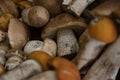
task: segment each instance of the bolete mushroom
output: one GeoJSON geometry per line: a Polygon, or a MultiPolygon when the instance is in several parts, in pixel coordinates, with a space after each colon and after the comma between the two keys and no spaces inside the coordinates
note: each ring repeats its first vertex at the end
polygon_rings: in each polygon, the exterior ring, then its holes
{"type": "Polygon", "coordinates": [[[62,12],[62,1],[64,0],[49,0],[51,1],[47,0],[33,0],[33,2],[35,5],[42,6],[46,8],[50,14],[51,17],[54,17],[62,12]]]}
{"type": "Polygon", "coordinates": [[[110,18],[106,17],[100,17],[99,19],[95,19],[91,21],[88,28],[82,35],[81,37],[80,35],[79,41],[80,49],[78,53],[74,59],[73,58],[73,62],[78,66],[76,67],[80,70],[90,62],[94,60],[95,60],[95,59],[99,54],[103,48],[106,44],[114,42],[117,38],[117,32],[116,27],[112,20],[110,18]]]}
{"type": "Polygon", "coordinates": [[[57,16],[56,17],[51,19],[50,21],[45,27],[42,32],[41,36],[44,40],[46,38],[50,38],[54,39],[56,36],[57,31],[63,28],[70,29],[71,29],[78,35],[76,36],[80,36],[80,35],[86,28],[86,24],[82,18],[78,19],[75,17],[67,13],[62,13],[64,14],[61,14],[57,16]]]}
{"type": "Polygon", "coordinates": [[[19,17],[19,13],[16,6],[13,2],[12,0],[0,0],[0,8],[3,14],[4,13],[9,13],[13,15],[15,17],[19,17]]]}
{"type": "Polygon", "coordinates": [[[117,73],[115,72],[119,72],[118,71],[120,67],[120,63],[118,62],[120,58],[119,51],[120,53],[119,45],[120,47],[120,35],[117,40],[104,51],[102,56],[95,62],[86,75],[83,79],[84,80],[115,80],[110,77],[112,76],[116,76],[117,73]]]}
{"type": "Polygon", "coordinates": [[[78,71],[76,66],[74,65],[75,64],[70,61],[64,58],[58,57],[56,57],[54,58],[49,61],[49,65],[53,67],[56,71],[57,77],[58,80],[81,80],[80,77],[79,71],[78,71]]]}
{"type": "Polygon", "coordinates": [[[30,26],[37,27],[37,28],[42,27],[47,24],[47,23],[49,19],[49,14],[47,10],[48,9],[43,8],[45,7],[39,6],[32,6],[34,7],[27,8],[22,11],[22,18],[24,22],[30,26]]]}
{"type": "Polygon", "coordinates": [[[28,34],[27,27],[23,24],[24,23],[19,20],[14,18],[12,19],[10,19],[9,27],[8,30],[8,34],[9,42],[12,48],[15,49],[22,49],[24,45],[25,45],[28,40],[28,34]]]}
{"type": "Polygon", "coordinates": [[[106,1],[102,3],[92,10],[92,13],[95,15],[100,15],[107,16],[111,15],[112,12],[120,8],[120,0],[106,0],[106,1]]]}

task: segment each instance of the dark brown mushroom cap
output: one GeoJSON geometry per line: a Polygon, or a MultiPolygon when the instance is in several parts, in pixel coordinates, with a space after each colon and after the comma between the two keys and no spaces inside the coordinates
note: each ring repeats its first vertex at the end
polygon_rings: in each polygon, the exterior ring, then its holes
{"type": "Polygon", "coordinates": [[[18,17],[19,15],[16,5],[11,1],[13,0],[0,0],[0,9],[1,9],[3,13],[9,13],[13,15],[14,17],[18,17]]]}
{"type": "Polygon", "coordinates": [[[78,36],[85,30],[86,26],[86,25],[83,19],[78,19],[69,14],[65,13],[60,15],[59,15],[56,17],[51,19],[50,21],[43,30],[41,35],[43,39],[46,38],[55,38],[56,34],[57,31],[63,28],[68,28],[73,30],[73,32],[74,30],[77,36],[78,36]]]}
{"type": "Polygon", "coordinates": [[[106,0],[106,1],[102,3],[92,10],[92,13],[96,15],[103,15],[107,16],[111,15],[112,12],[120,8],[120,0],[106,0]]]}

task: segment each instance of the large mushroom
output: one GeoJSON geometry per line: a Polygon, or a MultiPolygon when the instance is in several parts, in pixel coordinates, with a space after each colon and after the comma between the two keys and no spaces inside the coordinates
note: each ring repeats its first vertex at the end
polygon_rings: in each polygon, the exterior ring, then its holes
{"type": "Polygon", "coordinates": [[[48,38],[55,38],[56,36],[57,31],[59,31],[59,30],[64,28],[71,29],[77,34],[78,37],[86,28],[86,24],[82,18],[78,19],[71,15],[67,13],[62,13],[64,14],[61,14],[57,16],[56,17],[51,19],[50,21],[45,27],[42,32],[41,36],[43,39],[47,37],[48,38]]]}

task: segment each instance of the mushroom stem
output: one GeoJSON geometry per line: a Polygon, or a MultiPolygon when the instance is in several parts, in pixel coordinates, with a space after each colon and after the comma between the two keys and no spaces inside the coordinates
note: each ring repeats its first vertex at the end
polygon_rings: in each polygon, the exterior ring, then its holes
{"type": "Polygon", "coordinates": [[[82,35],[79,40],[79,44],[80,48],[79,50],[80,50],[76,57],[73,59],[73,61],[77,66],[79,70],[83,68],[83,67],[87,65],[87,63],[91,62],[92,61],[98,56],[100,52],[106,44],[106,43],[96,40],[95,39],[90,37],[87,30],[82,34],[82,35]]]}
{"type": "Polygon", "coordinates": [[[41,72],[41,67],[39,63],[34,60],[30,59],[32,60],[27,60],[21,64],[19,64],[21,65],[17,67],[12,70],[7,72],[7,73],[2,75],[0,78],[0,80],[11,80],[9,79],[14,80],[22,80],[31,76],[37,73],[41,72]]]}
{"type": "Polygon", "coordinates": [[[58,55],[59,56],[63,56],[71,54],[76,53],[78,52],[79,48],[76,38],[72,30],[70,29],[60,29],[57,34],[57,39],[58,49],[58,53],[57,51],[58,55]]]}
{"type": "Polygon", "coordinates": [[[95,1],[96,0],[72,0],[68,5],[68,7],[67,8],[71,10],[73,12],[78,16],[82,15],[81,14],[88,5],[95,1]]]}
{"type": "Polygon", "coordinates": [[[110,77],[116,74],[116,72],[120,66],[120,63],[118,62],[120,58],[120,48],[119,50],[120,42],[120,35],[119,37],[116,42],[115,42],[110,46],[109,46],[103,54],[95,63],[88,72],[87,75],[82,79],[85,80],[112,80],[109,78],[112,78],[110,77]]]}

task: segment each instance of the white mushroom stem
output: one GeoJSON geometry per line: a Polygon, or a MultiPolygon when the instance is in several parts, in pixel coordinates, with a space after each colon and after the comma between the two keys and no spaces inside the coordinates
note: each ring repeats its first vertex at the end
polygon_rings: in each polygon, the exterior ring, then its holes
{"type": "Polygon", "coordinates": [[[19,64],[21,65],[17,67],[10,71],[9,71],[1,76],[0,75],[0,80],[22,80],[27,78],[31,76],[36,74],[37,73],[41,72],[42,70],[41,65],[37,62],[36,61],[31,59],[32,60],[27,60],[21,64],[19,64]]]}
{"type": "Polygon", "coordinates": [[[4,65],[6,61],[6,51],[1,49],[0,50],[0,64],[4,65]]]}
{"type": "Polygon", "coordinates": [[[54,71],[48,71],[41,73],[34,76],[26,80],[57,80],[56,72],[54,71]]]}
{"type": "Polygon", "coordinates": [[[96,0],[72,0],[68,6],[67,8],[69,9],[77,15],[80,16],[81,14],[85,9],[88,5],[95,1],[96,0]]]}
{"type": "Polygon", "coordinates": [[[120,48],[119,50],[120,44],[120,35],[116,42],[112,44],[112,45],[108,47],[101,57],[97,60],[88,72],[87,75],[82,79],[85,80],[112,80],[110,78],[112,77],[110,76],[116,75],[116,73],[118,69],[120,66],[120,61],[119,63],[120,55],[120,48]]]}
{"type": "Polygon", "coordinates": [[[44,39],[43,49],[42,50],[50,55],[50,56],[55,57],[56,56],[57,46],[55,41],[51,39],[47,38],[44,39]]]}
{"type": "Polygon", "coordinates": [[[70,29],[60,29],[57,34],[57,42],[58,52],[57,50],[58,56],[63,56],[75,53],[77,53],[79,49],[79,46],[75,36],[72,30],[70,29]]]}
{"type": "Polygon", "coordinates": [[[79,43],[80,47],[79,51],[77,55],[73,60],[73,61],[77,66],[77,67],[80,71],[84,66],[88,65],[86,64],[92,61],[98,56],[100,52],[106,44],[106,43],[96,40],[90,37],[87,31],[87,29],[82,35],[79,40],[79,43]]]}

